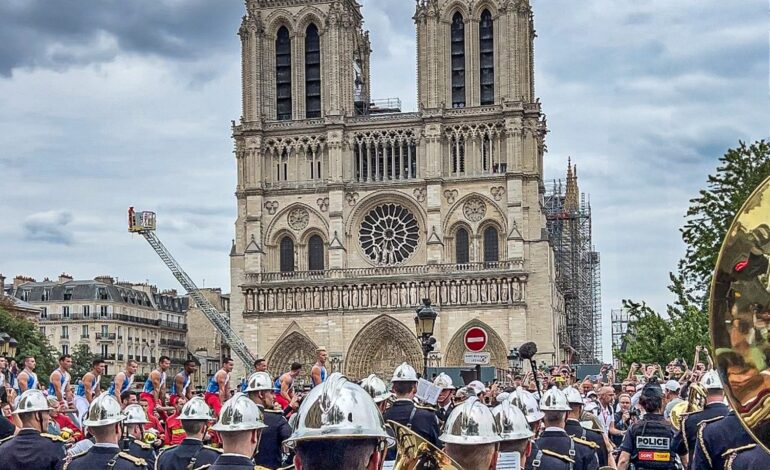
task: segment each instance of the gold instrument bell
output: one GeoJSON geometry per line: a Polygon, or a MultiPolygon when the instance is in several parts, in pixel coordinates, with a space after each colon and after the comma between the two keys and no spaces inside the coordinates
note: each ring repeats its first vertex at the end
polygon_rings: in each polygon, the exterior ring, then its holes
{"type": "Polygon", "coordinates": [[[397,470],[462,470],[461,466],[442,451],[408,428],[390,420],[387,424],[392,427],[395,436],[397,451],[397,456],[392,469],[397,470]]]}
{"type": "Polygon", "coordinates": [[[766,179],[754,192],[744,204],[728,231],[719,255],[710,295],[710,329],[717,369],[724,385],[724,390],[737,415],[754,439],[766,448],[770,448],[770,372],[768,368],[770,357],[770,266],[770,179],[766,179]]]}

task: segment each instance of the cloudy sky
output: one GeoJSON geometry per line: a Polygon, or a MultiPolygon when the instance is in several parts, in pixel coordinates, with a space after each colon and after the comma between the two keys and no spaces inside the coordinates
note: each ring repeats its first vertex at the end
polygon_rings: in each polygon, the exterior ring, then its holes
{"type": "MultiPolygon", "coordinates": [[[[149,281],[166,289],[178,285],[145,242],[125,232],[125,210],[130,205],[159,212],[159,235],[196,281],[207,286],[229,286],[228,255],[235,212],[235,167],[228,125],[239,116],[239,43],[236,34],[243,8],[240,0],[147,0],[86,2],[82,0],[3,0],[0,4],[0,182],[0,271],[9,277],[19,274],[54,277],[64,270],[82,279],[106,273],[130,281],[149,281]]],[[[569,155],[577,163],[581,189],[590,195],[594,213],[595,244],[602,255],[603,309],[606,317],[625,298],[644,300],[661,309],[669,299],[666,277],[684,251],[678,232],[686,207],[725,150],[743,140],[769,138],[767,1],[726,2],[719,0],[533,0],[538,38],[536,45],[536,82],[549,125],[546,179],[563,177],[569,155]]],[[[363,0],[363,9],[373,42],[373,94],[377,97],[401,97],[407,110],[415,107],[415,43],[412,19],[414,0],[363,0]]]]}

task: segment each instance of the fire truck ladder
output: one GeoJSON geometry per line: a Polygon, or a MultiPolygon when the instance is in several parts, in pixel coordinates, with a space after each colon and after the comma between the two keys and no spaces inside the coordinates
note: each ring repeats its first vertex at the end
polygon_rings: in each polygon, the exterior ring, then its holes
{"type": "Polygon", "coordinates": [[[201,309],[203,313],[219,333],[235,355],[242,360],[248,371],[252,366],[255,358],[249,351],[245,343],[231,327],[228,321],[211,303],[200,291],[193,281],[173,257],[154,232],[154,216],[152,225],[138,223],[130,226],[128,231],[141,234],[145,238],[182,286],[201,309]]]}

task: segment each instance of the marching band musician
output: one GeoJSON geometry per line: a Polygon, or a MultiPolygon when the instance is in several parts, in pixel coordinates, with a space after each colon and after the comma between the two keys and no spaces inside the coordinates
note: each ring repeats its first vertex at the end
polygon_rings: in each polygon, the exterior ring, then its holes
{"type": "Polygon", "coordinates": [[[446,422],[454,407],[452,399],[456,388],[453,384],[452,378],[448,374],[441,372],[434,380],[434,384],[441,389],[437,402],[437,406],[438,408],[436,413],[439,420],[442,424],[446,422]]]}
{"type": "Polygon", "coordinates": [[[393,396],[392,392],[388,391],[387,387],[383,380],[378,377],[373,373],[361,382],[361,387],[370,395],[380,411],[383,415],[387,409],[390,400],[393,396]]]}
{"type": "Polygon", "coordinates": [[[754,444],[750,444],[728,451],[727,460],[725,464],[725,470],[766,470],[770,458],[770,454],[762,446],[754,444]]]}
{"type": "Polygon", "coordinates": [[[263,413],[264,422],[267,427],[263,429],[255,460],[255,464],[271,469],[276,469],[282,466],[284,461],[282,448],[284,442],[290,437],[292,430],[282,411],[274,410],[275,396],[271,376],[265,372],[256,372],[249,377],[245,391],[253,402],[260,408],[263,413]]]}
{"type": "Polygon", "coordinates": [[[22,428],[15,437],[9,437],[0,442],[0,469],[21,469],[26,468],[38,470],[58,470],[62,469],[65,452],[63,439],[46,433],[48,427],[50,407],[46,398],[42,391],[35,389],[29,389],[20,396],[17,408],[13,413],[18,416],[21,422],[22,428]]]}
{"type": "Polygon", "coordinates": [[[166,449],[157,458],[155,470],[188,470],[202,465],[213,464],[222,452],[222,450],[203,445],[203,439],[206,435],[209,421],[213,419],[210,408],[201,397],[194,397],[183,406],[179,417],[186,435],[185,439],[178,445],[166,449]]]}
{"type": "Polygon", "coordinates": [[[709,420],[704,420],[699,427],[692,464],[692,469],[721,470],[725,465],[725,454],[729,454],[731,449],[735,449],[753,443],[753,440],[744,428],[735,412],[731,410],[726,416],[713,418],[709,420]]]}
{"type": "Polygon", "coordinates": [[[584,428],[581,424],[581,418],[583,411],[584,401],[578,390],[571,386],[567,386],[563,391],[567,397],[571,410],[568,414],[565,430],[572,437],[578,437],[583,440],[590,442],[590,446],[596,451],[600,467],[610,466],[615,467],[614,457],[609,453],[607,445],[605,441],[604,434],[584,428]]]}
{"type": "Polygon", "coordinates": [[[499,447],[501,441],[500,428],[490,409],[476,397],[471,397],[453,410],[447,420],[445,430],[440,439],[445,445],[444,451],[447,455],[460,464],[464,470],[494,470],[497,466],[499,447]]]}
{"type": "Polygon", "coordinates": [[[142,406],[137,404],[127,406],[123,412],[126,418],[123,422],[123,440],[127,443],[127,447],[123,446],[123,450],[135,457],[142,459],[147,462],[149,468],[153,468],[157,457],[152,445],[144,441],[144,426],[150,423],[142,406]]]}
{"type": "Polygon", "coordinates": [[[707,392],[706,404],[703,410],[689,414],[684,415],[680,423],[680,428],[674,439],[674,449],[681,457],[685,467],[695,470],[697,468],[688,464],[692,461],[695,445],[698,434],[698,428],[700,423],[713,418],[727,415],[729,409],[724,403],[724,392],[721,380],[716,370],[709,370],[703,377],[700,383],[707,392]]]}

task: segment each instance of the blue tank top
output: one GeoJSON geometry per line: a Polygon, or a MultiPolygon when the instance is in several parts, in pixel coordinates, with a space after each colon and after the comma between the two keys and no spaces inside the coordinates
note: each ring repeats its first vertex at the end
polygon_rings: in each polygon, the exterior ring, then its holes
{"type": "MultiPolygon", "coordinates": [[[[77,396],[86,397],[85,390],[84,378],[79,381],[77,385],[75,393],[77,396]]],[[[99,385],[99,377],[93,376],[91,387],[91,391],[92,395],[96,392],[96,390],[99,385]]]]}
{"type": "Polygon", "coordinates": [[[183,371],[183,372],[179,373],[185,377],[185,379],[183,383],[183,389],[178,393],[176,389],[176,382],[177,384],[176,377],[175,377],[170,390],[171,395],[185,395],[190,382],[190,376],[188,375],[183,371]]]}
{"type": "MultiPolygon", "coordinates": [[[[209,381],[207,386],[206,393],[219,393],[220,389],[219,385],[216,380],[216,373],[215,375],[211,377],[209,381]]],[[[226,382],[229,382],[229,373],[226,378],[226,382]]]]}
{"type": "Polygon", "coordinates": [[[280,394],[281,392],[281,379],[280,377],[276,379],[274,383],[274,391],[276,394],[280,394]]]}
{"type": "MultiPolygon", "coordinates": [[[[65,390],[68,383],[70,379],[69,374],[65,372],[60,369],[56,369],[60,372],[60,389],[63,396],[65,395],[65,390]]],[[[49,383],[48,390],[48,395],[51,396],[56,397],[55,389],[53,383],[49,383]]]]}
{"type": "MultiPolygon", "coordinates": [[[[28,376],[27,385],[27,390],[38,388],[37,387],[38,380],[36,374],[32,372],[27,372],[28,376]]],[[[21,389],[17,379],[16,390],[16,391],[20,393],[21,389]]]]}
{"type": "MultiPolygon", "coordinates": [[[[325,381],[327,374],[325,367],[321,367],[321,383],[323,383],[325,381]]],[[[314,382],[316,381],[312,378],[312,373],[311,376],[311,381],[313,382],[313,386],[321,385],[319,384],[314,382]]]]}
{"type": "MultiPolygon", "coordinates": [[[[120,372],[119,375],[122,374],[126,379],[123,383],[120,392],[116,395],[122,395],[125,391],[129,389],[133,381],[133,376],[128,377],[124,372],[120,372]]],[[[115,380],[113,379],[108,389],[107,393],[111,395],[116,396],[115,385],[115,380]]]]}
{"type": "MultiPolygon", "coordinates": [[[[154,386],[151,378],[149,376],[145,382],[143,390],[144,393],[153,393],[154,391],[154,386]]],[[[161,372],[161,378],[158,386],[162,388],[165,383],[166,379],[166,374],[165,372],[161,372]]]]}

